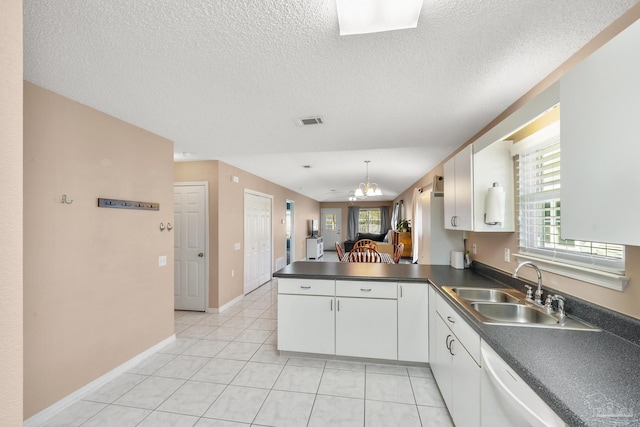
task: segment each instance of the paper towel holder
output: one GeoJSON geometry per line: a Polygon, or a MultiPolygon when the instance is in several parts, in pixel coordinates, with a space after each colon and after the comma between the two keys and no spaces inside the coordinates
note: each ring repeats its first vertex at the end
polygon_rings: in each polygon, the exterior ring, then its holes
{"type": "Polygon", "coordinates": [[[488,225],[497,225],[504,222],[505,200],[505,196],[504,189],[500,186],[498,182],[494,182],[487,192],[485,199],[485,207],[484,222],[488,225]]]}

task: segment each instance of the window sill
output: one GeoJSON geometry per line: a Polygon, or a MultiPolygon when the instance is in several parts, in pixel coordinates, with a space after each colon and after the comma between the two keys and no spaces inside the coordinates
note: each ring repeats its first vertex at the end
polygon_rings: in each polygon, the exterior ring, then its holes
{"type": "Polygon", "coordinates": [[[629,277],[622,275],[604,271],[596,270],[576,265],[568,264],[540,257],[533,256],[526,254],[519,253],[512,255],[520,261],[532,261],[542,270],[563,276],[586,282],[618,291],[623,292],[629,282],[629,277]]]}

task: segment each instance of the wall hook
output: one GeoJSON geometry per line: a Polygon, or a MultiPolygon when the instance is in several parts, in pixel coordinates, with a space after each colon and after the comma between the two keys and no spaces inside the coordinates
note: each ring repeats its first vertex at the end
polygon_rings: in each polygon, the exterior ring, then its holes
{"type": "Polygon", "coordinates": [[[171,223],[167,223],[167,230],[170,231],[173,229],[173,225],[172,227],[171,223]]]}
{"type": "Polygon", "coordinates": [[[160,223],[160,231],[164,231],[165,227],[164,223],[160,223]]]}
{"type": "Polygon", "coordinates": [[[68,195],[64,194],[63,193],[61,203],[68,204],[72,204],[73,202],[73,200],[67,200],[67,196],[68,195]]]}

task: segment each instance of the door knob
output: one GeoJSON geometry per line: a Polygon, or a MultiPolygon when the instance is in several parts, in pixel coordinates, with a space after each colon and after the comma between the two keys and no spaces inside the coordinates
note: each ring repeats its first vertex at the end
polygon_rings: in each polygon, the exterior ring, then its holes
{"type": "Polygon", "coordinates": [[[198,257],[204,257],[204,253],[200,252],[202,253],[198,253],[198,257]]]}

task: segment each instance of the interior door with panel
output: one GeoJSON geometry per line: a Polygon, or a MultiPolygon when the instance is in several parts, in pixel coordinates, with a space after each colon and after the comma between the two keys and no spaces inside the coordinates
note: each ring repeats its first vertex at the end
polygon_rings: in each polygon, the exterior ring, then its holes
{"type": "Polygon", "coordinates": [[[272,262],[271,249],[272,245],[271,218],[271,205],[272,199],[268,196],[245,192],[244,211],[244,294],[249,293],[264,283],[271,279],[271,268],[272,262]]]}
{"type": "Polygon", "coordinates": [[[323,208],[321,211],[321,231],[323,239],[324,250],[334,250],[336,243],[342,244],[341,230],[342,218],[341,214],[343,209],[337,208],[323,208]]]}
{"type": "Polygon", "coordinates": [[[173,229],[174,237],[174,302],[176,310],[183,310],[204,311],[206,307],[206,294],[205,290],[206,272],[206,229],[205,225],[206,213],[206,184],[175,184],[174,189],[174,225],[173,229]]]}

